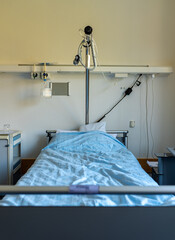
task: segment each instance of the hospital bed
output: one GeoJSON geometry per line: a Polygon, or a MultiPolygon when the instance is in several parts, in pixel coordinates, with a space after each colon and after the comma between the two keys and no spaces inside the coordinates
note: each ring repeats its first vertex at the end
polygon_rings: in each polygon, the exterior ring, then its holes
{"type": "Polygon", "coordinates": [[[1,202],[0,213],[0,228],[3,239],[12,237],[16,240],[19,236],[18,227],[22,228],[25,233],[24,239],[46,239],[50,238],[57,239],[145,239],[160,239],[175,239],[174,227],[175,213],[175,200],[172,193],[175,193],[174,187],[167,188],[158,186],[151,177],[146,174],[132,154],[123,144],[108,134],[97,131],[83,133],[60,133],[55,135],[46,147],[42,150],[35,163],[21,179],[15,187],[7,188],[0,187],[1,194],[8,193],[1,202]]]}

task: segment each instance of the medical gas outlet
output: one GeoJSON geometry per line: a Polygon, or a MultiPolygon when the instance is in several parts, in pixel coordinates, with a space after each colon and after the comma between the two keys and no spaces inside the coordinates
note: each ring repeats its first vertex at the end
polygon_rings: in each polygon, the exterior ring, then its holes
{"type": "Polygon", "coordinates": [[[40,74],[40,78],[43,79],[51,80],[50,79],[50,74],[46,72],[41,72],[40,74]]]}
{"type": "Polygon", "coordinates": [[[41,73],[37,72],[31,72],[31,79],[37,80],[41,79],[44,80],[45,79],[50,80],[51,78],[50,77],[50,73],[44,72],[39,72],[41,73]]]}
{"type": "Polygon", "coordinates": [[[37,80],[40,79],[40,73],[35,72],[31,72],[31,79],[37,80]]]}

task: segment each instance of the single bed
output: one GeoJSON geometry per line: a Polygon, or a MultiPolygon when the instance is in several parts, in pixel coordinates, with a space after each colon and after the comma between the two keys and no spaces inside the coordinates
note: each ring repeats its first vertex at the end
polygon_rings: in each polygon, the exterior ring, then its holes
{"type": "MultiPolygon", "coordinates": [[[[63,132],[56,134],[45,148],[41,152],[34,164],[22,178],[17,183],[18,186],[59,186],[82,185],[111,186],[157,186],[157,184],[141,167],[134,155],[119,141],[109,134],[99,131],[90,131],[88,132],[63,132]]],[[[58,195],[21,195],[17,196],[6,196],[0,204],[11,206],[94,206],[158,206],[163,204],[171,198],[171,196],[147,195],[149,196],[127,195],[122,195],[118,196],[114,195],[76,195],[72,196],[58,195]]]]}
{"type": "Polygon", "coordinates": [[[137,160],[129,150],[118,140],[106,133],[99,131],[92,131],[88,132],[82,132],[62,133],[56,134],[45,148],[41,152],[34,164],[22,178],[18,181],[17,186],[20,187],[36,186],[71,186],[68,190],[67,194],[29,194],[6,195],[0,204],[0,228],[2,239],[19,239],[18,226],[22,229],[25,234],[24,239],[30,239],[81,239],[85,240],[94,239],[160,239],[175,239],[174,226],[175,214],[174,199],[173,195],[141,194],[121,194],[98,194],[97,192],[84,194],[71,193],[70,191],[72,186],[127,186],[137,186],[158,187],[157,183],[143,170],[137,160]]]}

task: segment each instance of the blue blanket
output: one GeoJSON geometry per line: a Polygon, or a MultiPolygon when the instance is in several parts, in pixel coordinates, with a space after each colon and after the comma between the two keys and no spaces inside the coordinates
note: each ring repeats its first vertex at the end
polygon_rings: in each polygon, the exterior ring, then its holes
{"type": "MultiPolygon", "coordinates": [[[[120,142],[111,136],[105,133],[97,131],[87,132],[61,133],[57,134],[48,145],[41,152],[34,164],[22,178],[18,181],[17,185],[22,186],[45,186],[80,185],[120,186],[126,185],[147,186],[157,186],[157,184],[141,167],[137,160],[129,150],[120,142]]],[[[8,195],[1,201],[1,205],[10,206],[25,206],[29,205],[40,206],[157,206],[163,204],[170,199],[170,196],[152,195],[145,196],[131,195],[24,195],[12,196],[8,195]]]]}

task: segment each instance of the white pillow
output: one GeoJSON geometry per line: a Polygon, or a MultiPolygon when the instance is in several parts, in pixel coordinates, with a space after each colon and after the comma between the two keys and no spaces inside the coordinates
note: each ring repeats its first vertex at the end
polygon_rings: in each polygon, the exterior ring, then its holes
{"type": "Polygon", "coordinates": [[[67,130],[57,129],[56,131],[57,133],[66,132],[77,132],[79,131],[73,130],[67,130]]]}
{"type": "Polygon", "coordinates": [[[101,131],[106,132],[106,122],[101,122],[97,123],[93,123],[85,125],[80,126],[79,131],[83,132],[90,131],[101,131]]]}

